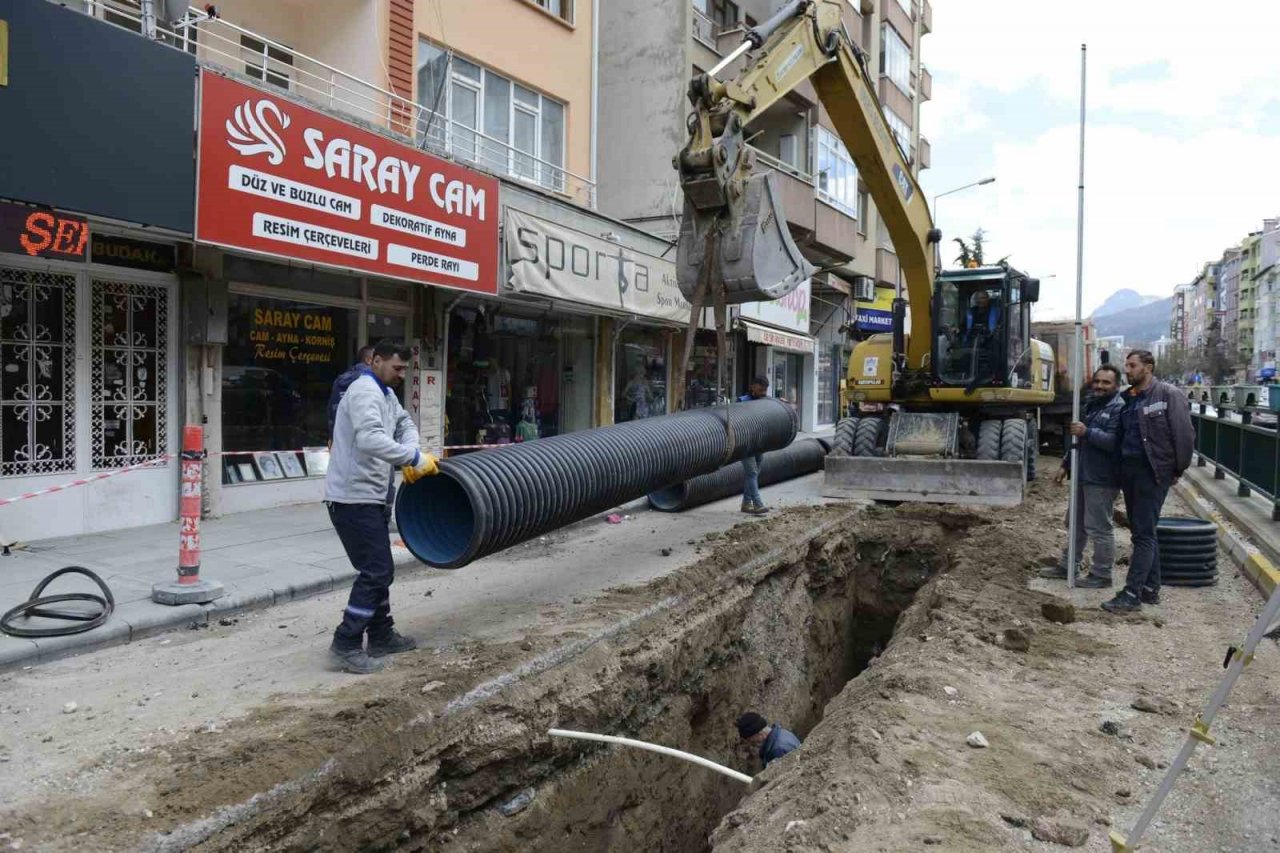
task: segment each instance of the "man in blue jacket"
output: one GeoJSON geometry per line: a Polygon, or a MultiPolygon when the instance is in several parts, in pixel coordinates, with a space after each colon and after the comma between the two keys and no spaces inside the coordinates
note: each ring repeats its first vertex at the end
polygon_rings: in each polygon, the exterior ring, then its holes
{"type": "Polygon", "coordinates": [[[760,713],[749,711],[737,718],[736,726],[743,742],[759,748],[759,755],[764,767],[799,747],[801,743],[795,734],[775,723],[771,725],[760,713]]]}
{"type": "Polygon", "coordinates": [[[1134,350],[1126,358],[1125,369],[1130,386],[1123,395],[1125,406],[1121,414],[1113,464],[1118,464],[1132,539],[1132,555],[1124,589],[1114,598],[1101,606],[1110,613],[1141,611],[1142,604],[1158,604],[1161,584],[1157,530],[1160,514],[1168,491],[1190,464],[1194,447],[1194,431],[1186,395],[1174,386],[1154,378],[1155,360],[1150,351],[1134,350]]]}
{"type": "MultiPolygon", "coordinates": [[[[741,463],[744,469],[744,487],[741,511],[750,514],[759,515],[767,513],[769,509],[764,504],[759,488],[759,478],[760,468],[763,462],[763,454],[757,454],[743,459],[741,463]]],[[[756,377],[750,382],[747,393],[738,398],[739,402],[761,399],[768,395],[769,381],[763,377],[756,377]]]]}
{"type": "MultiPolygon", "coordinates": [[[[1077,493],[1079,511],[1074,535],[1077,566],[1082,559],[1088,542],[1093,542],[1093,557],[1088,577],[1077,580],[1077,586],[1088,588],[1111,588],[1114,559],[1113,507],[1120,490],[1119,471],[1113,460],[1121,412],[1125,402],[1119,391],[1120,371],[1109,363],[1095,371],[1092,381],[1092,393],[1086,401],[1081,422],[1070,423],[1069,432],[1079,440],[1077,455],[1079,471],[1072,476],[1069,454],[1065,456],[1054,481],[1060,484],[1070,475],[1077,493]]],[[[1065,548],[1058,565],[1040,572],[1044,578],[1065,579],[1068,575],[1069,550],[1065,548]]]]}

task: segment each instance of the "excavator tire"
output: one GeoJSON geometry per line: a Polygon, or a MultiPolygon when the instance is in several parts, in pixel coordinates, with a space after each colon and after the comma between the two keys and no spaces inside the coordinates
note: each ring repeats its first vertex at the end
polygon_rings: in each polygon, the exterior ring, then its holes
{"type": "Polygon", "coordinates": [[[1001,446],[1002,424],[1000,420],[992,419],[983,421],[979,425],[976,459],[996,462],[1001,459],[1001,446]]]}
{"type": "Polygon", "coordinates": [[[849,456],[853,455],[855,437],[860,418],[845,418],[840,420],[836,427],[832,448],[829,455],[838,456],[849,456]]]}
{"type": "Polygon", "coordinates": [[[876,455],[876,450],[879,445],[882,432],[886,423],[883,419],[876,417],[869,417],[860,419],[855,434],[852,455],[856,457],[871,457],[876,455]]]}
{"type": "Polygon", "coordinates": [[[1027,442],[1026,475],[1027,482],[1033,482],[1037,475],[1039,448],[1039,429],[1035,420],[1027,421],[1027,442]]]}
{"type": "Polygon", "coordinates": [[[1020,419],[1006,419],[1003,423],[1001,434],[1000,457],[1002,461],[1016,462],[1026,468],[1027,464],[1028,445],[1028,430],[1027,421],[1020,419]]]}

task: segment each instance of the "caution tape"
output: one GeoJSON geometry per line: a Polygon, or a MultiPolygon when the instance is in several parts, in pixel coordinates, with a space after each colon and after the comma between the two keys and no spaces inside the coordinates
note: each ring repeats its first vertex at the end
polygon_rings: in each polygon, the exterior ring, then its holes
{"type": "MultiPolygon", "coordinates": [[[[24,493],[8,498],[0,498],[0,507],[30,499],[86,485],[106,479],[144,469],[157,467],[167,464],[171,459],[178,458],[181,454],[172,453],[161,455],[143,462],[113,470],[102,472],[43,489],[24,493]]],[[[264,451],[224,451],[207,453],[207,457],[222,456],[251,456],[258,453],[300,453],[305,451],[301,449],[294,450],[264,451]]]]}

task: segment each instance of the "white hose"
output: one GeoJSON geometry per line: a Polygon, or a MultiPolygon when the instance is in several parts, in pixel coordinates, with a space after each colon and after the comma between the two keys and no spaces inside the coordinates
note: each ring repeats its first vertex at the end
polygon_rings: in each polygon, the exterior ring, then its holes
{"type": "Polygon", "coordinates": [[[554,737],[561,737],[629,746],[681,759],[718,772],[741,782],[751,784],[752,777],[736,771],[697,755],[674,749],[642,741],[620,737],[568,730],[550,729],[547,734],[554,737]]]}

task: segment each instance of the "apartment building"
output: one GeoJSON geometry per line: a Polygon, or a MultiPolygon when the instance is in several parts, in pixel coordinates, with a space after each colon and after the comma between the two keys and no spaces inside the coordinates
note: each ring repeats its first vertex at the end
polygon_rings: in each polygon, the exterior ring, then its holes
{"type": "Polygon", "coordinates": [[[1169,337],[1174,348],[1185,349],[1189,346],[1189,316],[1193,292],[1193,286],[1185,283],[1174,287],[1169,337]]]}
{"type": "MultiPolygon", "coordinates": [[[[804,84],[769,109],[748,132],[758,169],[775,172],[788,225],[803,254],[824,271],[786,308],[770,303],[744,305],[736,314],[735,371],[739,384],[755,374],[771,377],[774,392],[797,400],[807,429],[837,420],[838,388],[850,342],[843,327],[865,334],[885,330],[888,300],[899,279],[896,257],[858,172],[811,85],[804,84]]],[[[773,0],[614,0],[601,7],[599,201],[602,210],[671,240],[678,234],[683,202],[671,160],[686,142],[687,89],[690,78],[715,66],[742,41],[744,30],[767,19],[781,4],[773,0]]],[[[869,58],[879,97],[896,140],[915,171],[929,166],[930,145],[919,133],[919,108],[931,95],[931,75],[921,63],[921,40],[933,26],[931,5],[910,0],[863,0],[844,5],[844,28],[869,58]]],[[[738,66],[732,66],[720,76],[729,78],[738,66]]]]}
{"type": "MultiPolygon", "coordinates": [[[[1222,319],[1221,324],[1224,347],[1229,359],[1234,363],[1238,360],[1237,353],[1242,352],[1240,327],[1243,317],[1240,304],[1243,297],[1241,285],[1241,271],[1243,260],[1243,254],[1239,248],[1232,248],[1225,251],[1219,262],[1219,301],[1222,319]]],[[[1248,357],[1242,360],[1247,363],[1248,357]]]]}
{"type": "Polygon", "coordinates": [[[1188,328],[1188,336],[1189,346],[1194,349],[1202,349],[1208,342],[1211,332],[1220,334],[1221,328],[1219,324],[1221,319],[1218,315],[1220,301],[1218,287],[1219,265],[1215,262],[1204,264],[1201,271],[1190,285],[1191,295],[1188,328]]]}
{"type": "Polygon", "coordinates": [[[1257,234],[1257,256],[1250,263],[1251,283],[1254,291],[1255,319],[1251,368],[1251,378],[1271,378],[1275,377],[1277,352],[1280,348],[1280,236],[1280,219],[1264,219],[1262,231],[1257,234]]]}

